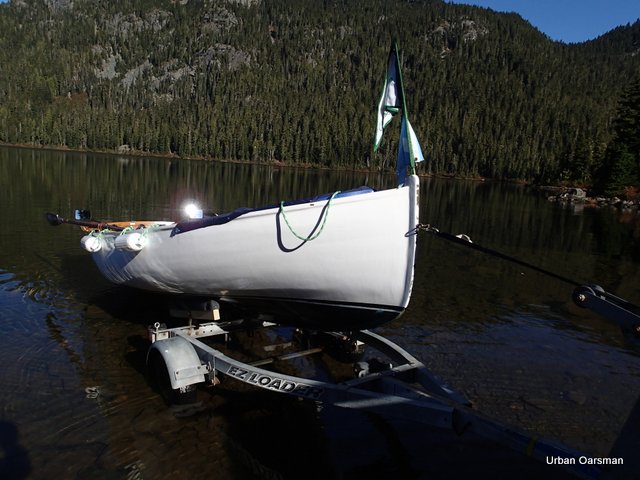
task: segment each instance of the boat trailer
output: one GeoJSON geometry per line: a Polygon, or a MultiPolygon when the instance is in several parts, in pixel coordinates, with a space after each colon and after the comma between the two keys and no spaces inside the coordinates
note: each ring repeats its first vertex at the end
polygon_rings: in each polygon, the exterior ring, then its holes
{"type": "MultiPolygon", "coordinates": [[[[187,314],[188,325],[169,329],[158,323],[148,328],[149,339],[151,343],[147,356],[147,364],[166,399],[172,403],[187,403],[195,401],[196,385],[201,384],[215,386],[225,377],[270,391],[339,407],[363,410],[391,418],[408,420],[428,426],[452,430],[460,435],[470,432],[545,463],[549,457],[580,459],[560,466],[578,478],[602,478],[606,473],[589,456],[568,447],[504,425],[473,410],[469,401],[445,384],[420,361],[398,345],[375,333],[367,330],[351,332],[312,332],[311,335],[321,335],[338,344],[349,359],[357,359],[367,346],[385,357],[355,362],[352,379],[340,382],[334,382],[294,376],[262,368],[266,365],[320,353],[324,348],[307,345],[305,349],[249,363],[234,359],[203,341],[204,338],[227,338],[233,332],[279,327],[280,325],[261,319],[247,320],[221,321],[217,302],[211,301],[205,316],[198,315],[199,320],[209,318],[213,321],[194,322],[195,315],[187,314]]],[[[640,316],[629,310],[629,304],[621,303],[598,287],[589,286],[576,289],[574,300],[579,306],[608,311],[610,319],[619,324],[627,334],[637,337],[640,316]]]]}

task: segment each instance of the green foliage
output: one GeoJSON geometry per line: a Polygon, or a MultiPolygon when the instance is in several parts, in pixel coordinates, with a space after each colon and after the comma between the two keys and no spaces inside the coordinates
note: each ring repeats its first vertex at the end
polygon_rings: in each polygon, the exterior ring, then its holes
{"type": "Polygon", "coordinates": [[[627,87],[621,97],[614,122],[615,136],[607,148],[604,160],[599,172],[597,186],[599,190],[608,195],[619,195],[625,192],[625,187],[640,187],[640,76],[627,87]]]}
{"type": "MultiPolygon", "coordinates": [[[[426,154],[428,172],[555,183],[561,179],[589,184],[605,168],[605,147],[624,125],[611,123],[624,78],[631,78],[640,66],[637,40],[640,35],[640,22],[617,29],[593,41],[572,45],[553,42],[515,14],[497,14],[492,10],[437,1],[342,0],[180,1],[123,0],[106,2],[79,0],[68,2],[26,0],[0,5],[0,142],[59,146],[98,150],[128,148],[135,151],[220,159],[350,168],[372,165],[390,168],[396,151],[390,134],[378,155],[371,152],[376,107],[390,41],[396,38],[402,49],[410,118],[426,154]]],[[[627,145],[632,156],[639,148],[627,145]]]]}

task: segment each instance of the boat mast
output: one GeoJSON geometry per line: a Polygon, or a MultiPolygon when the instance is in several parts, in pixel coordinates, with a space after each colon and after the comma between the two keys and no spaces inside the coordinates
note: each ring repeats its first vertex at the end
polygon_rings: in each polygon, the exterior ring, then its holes
{"type": "MultiPolygon", "coordinates": [[[[407,127],[408,117],[405,92],[404,83],[402,72],[400,55],[397,41],[393,41],[393,49],[395,54],[396,64],[396,68],[398,73],[399,89],[402,104],[401,107],[401,123],[402,125],[400,142],[407,142],[409,157],[409,161],[407,175],[414,175],[416,170],[415,167],[415,159],[411,143],[408,138],[408,134],[407,127]]],[[[401,151],[399,148],[399,157],[401,151]]]]}

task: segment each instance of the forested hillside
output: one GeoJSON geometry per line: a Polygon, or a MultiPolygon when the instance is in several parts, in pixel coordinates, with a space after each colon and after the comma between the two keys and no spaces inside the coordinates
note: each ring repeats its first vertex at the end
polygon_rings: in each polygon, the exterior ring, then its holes
{"type": "Polygon", "coordinates": [[[640,22],[619,28],[589,43],[565,45],[549,39],[517,15],[430,0],[417,1],[385,0],[116,0],[105,2],[82,0],[13,0],[0,6],[0,142],[98,150],[137,151],[226,160],[277,162],[335,167],[378,167],[392,161],[396,144],[390,134],[380,154],[371,153],[376,108],[391,40],[396,38],[402,50],[409,114],[428,161],[423,172],[557,183],[562,180],[591,184],[602,167],[608,145],[615,137],[614,119],[624,92],[640,77],[640,22]]]}

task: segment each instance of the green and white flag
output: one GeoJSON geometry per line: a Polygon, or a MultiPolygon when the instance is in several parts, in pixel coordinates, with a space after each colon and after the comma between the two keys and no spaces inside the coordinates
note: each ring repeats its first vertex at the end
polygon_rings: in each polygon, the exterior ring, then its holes
{"type": "Polygon", "coordinates": [[[395,114],[399,113],[401,106],[401,81],[399,77],[399,67],[396,49],[392,48],[389,54],[386,76],[382,93],[378,107],[378,112],[377,123],[374,142],[374,151],[377,151],[381,143],[385,127],[389,124],[395,114]]]}
{"type": "Polygon", "coordinates": [[[396,168],[397,172],[398,184],[403,184],[407,175],[414,174],[416,163],[424,161],[422,150],[416,135],[408,119],[402,75],[400,67],[397,44],[394,44],[390,51],[383,91],[378,107],[378,113],[374,144],[374,151],[377,151],[381,143],[384,130],[395,114],[401,112],[401,129],[396,168]]]}

